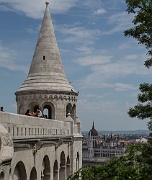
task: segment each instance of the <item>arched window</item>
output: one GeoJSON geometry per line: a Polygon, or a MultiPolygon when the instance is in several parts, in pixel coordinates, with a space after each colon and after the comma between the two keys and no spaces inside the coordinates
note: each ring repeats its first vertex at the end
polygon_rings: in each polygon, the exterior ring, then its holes
{"type": "Polygon", "coordinates": [[[4,180],[4,173],[3,170],[0,174],[0,180],[4,180]]]}
{"type": "Polygon", "coordinates": [[[71,117],[76,123],[76,105],[74,104],[71,110],[71,117]]]}
{"type": "Polygon", "coordinates": [[[79,152],[77,152],[76,163],[76,171],[80,170],[79,169],[79,152]]]}
{"type": "Polygon", "coordinates": [[[33,167],[31,172],[30,175],[30,180],[37,180],[37,173],[35,167],[33,167]]]}
{"type": "Polygon", "coordinates": [[[18,162],[15,168],[13,175],[13,179],[16,179],[14,180],[18,179],[21,180],[19,179],[26,180],[27,180],[27,176],[24,164],[22,163],[24,162],[19,161],[21,162],[18,162]]]}
{"type": "Polygon", "coordinates": [[[66,168],[67,178],[71,175],[70,172],[70,159],[68,155],[67,160],[66,168]]]}
{"type": "Polygon", "coordinates": [[[45,105],[43,109],[43,113],[45,118],[52,119],[52,109],[49,105],[45,105]]]}
{"type": "Polygon", "coordinates": [[[57,160],[55,160],[53,168],[53,178],[54,180],[58,180],[58,164],[57,160]]]}
{"type": "Polygon", "coordinates": [[[35,105],[33,109],[33,110],[35,113],[38,108],[39,110],[39,106],[37,105],[35,105]]]}
{"type": "Polygon", "coordinates": [[[60,166],[65,166],[65,155],[63,151],[62,150],[60,157],[60,166]]]}
{"type": "Polygon", "coordinates": [[[46,118],[51,119],[55,119],[55,109],[53,104],[51,103],[47,103],[49,102],[45,103],[42,105],[43,109],[43,113],[45,117],[46,118]]]}
{"type": "Polygon", "coordinates": [[[36,112],[36,110],[40,108],[38,104],[34,102],[29,105],[29,110],[32,112],[36,112]]]}
{"type": "Polygon", "coordinates": [[[65,166],[66,168],[65,164],[66,166],[65,158],[65,154],[62,150],[60,157],[60,165],[59,178],[60,179],[66,180],[67,179],[66,174],[66,170],[65,166]]]}
{"type": "Polygon", "coordinates": [[[49,156],[45,156],[42,163],[41,177],[43,180],[47,180],[50,179],[50,161],[48,157],[49,156]]]}
{"type": "Polygon", "coordinates": [[[69,112],[71,114],[72,109],[72,105],[69,103],[68,105],[67,103],[66,110],[66,116],[67,118],[69,112]]]}

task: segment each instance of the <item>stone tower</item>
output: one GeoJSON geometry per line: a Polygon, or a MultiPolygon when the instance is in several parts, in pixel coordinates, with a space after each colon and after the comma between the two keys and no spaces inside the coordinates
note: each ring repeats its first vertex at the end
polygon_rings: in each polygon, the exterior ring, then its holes
{"type": "Polygon", "coordinates": [[[24,114],[28,108],[32,112],[39,108],[43,112],[45,111],[48,118],[53,119],[63,120],[64,121],[69,113],[71,114],[71,118],[76,122],[76,105],[78,94],[76,91],[68,81],[65,75],[57,43],[51,19],[48,4],[50,4],[46,2],[46,7],[41,27],[38,39],[33,57],[28,75],[24,82],[15,94],[16,95],[17,109],[17,114],[24,114]]]}

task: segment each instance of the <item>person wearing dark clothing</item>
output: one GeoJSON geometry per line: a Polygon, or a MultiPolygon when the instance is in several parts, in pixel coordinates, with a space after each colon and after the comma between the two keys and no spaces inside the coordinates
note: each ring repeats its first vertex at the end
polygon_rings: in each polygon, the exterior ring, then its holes
{"type": "Polygon", "coordinates": [[[3,108],[4,107],[1,107],[1,111],[4,111],[3,108]]]}
{"type": "Polygon", "coordinates": [[[29,112],[31,111],[28,109],[25,114],[25,115],[29,116],[33,115],[29,112]]]}

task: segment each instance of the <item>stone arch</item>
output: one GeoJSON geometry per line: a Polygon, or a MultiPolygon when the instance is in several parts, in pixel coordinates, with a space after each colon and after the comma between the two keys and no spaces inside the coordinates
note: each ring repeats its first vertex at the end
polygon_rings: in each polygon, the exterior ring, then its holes
{"type": "Polygon", "coordinates": [[[4,180],[4,175],[5,175],[3,171],[0,173],[0,180],[4,180]]]}
{"type": "Polygon", "coordinates": [[[72,107],[72,106],[69,102],[66,106],[66,118],[68,115],[69,112],[71,115],[72,107]]]}
{"type": "Polygon", "coordinates": [[[76,161],[76,171],[80,170],[79,169],[79,152],[77,152],[76,161]]]}
{"type": "Polygon", "coordinates": [[[59,177],[60,180],[66,180],[67,179],[66,176],[66,163],[65,154],[62,150],[60,157],[60,164],[59,177]]]}
{"type": "Polygon", "coordinates": [[[46,155],[43,160],[42,164],[41,177],[43,180],[49,180],[50,178],[50,161],[47,155],[46,155]]]}
{"type": "Polygon", "coordinates": [[[22,179],[23,180],[27,180],[27,175],[24,163],[21,161],[19,161],[16,166],[14,170],[13,176],[13,180],[18,180],[22,179]]]}
{"type": "Polygon", "coordinates": [[[70,175],[70,159],[68,155],[67,160],[66,167],[67,179],[70,175]]]}
{"type": "Polygon", "coordinates": [[[55,119],[55,108],[53,104],[51,103],[45,102],[47,103],[45,103],[42,105],[43,109],[43,114],[48,116],[46,117],[49,119],[55,119]]]}
{"type": "Polygon", "coordinates": [[[71,112],[71,117],[76,123],[76,107],[75,103],[72,107],[71,112]]]}
{"type": "Polygon", "coordinates": [[[33,167],[30,174],[30,180],[37,180],[37,173],[35,167],[33,167]]]}
{"type": "Polygon", "coordinates": [[[53,178],[54,180],[58,180],[58,162],[59,161],[55,160],[53,168],[53,178]]]}
{"type": "Polygon", "coordinates": [[[30,111],[32,112],[36,112],[36,110],[40,108],[38,103],[34,102],[32,102],[29,106],[30,111]]]}
{"type": "Polygon", "coordinates": [[[39,105],[36,105],[33,107],[34,111],[35,113],[37,109],[41,109],[39,107],[39,105]]]}
{"type": "Polygon", "coordinates": [[[65,166],[66,161],[65,158],[65,154],[62,150],[60,157],[60,167],[63,166],[65,166]]]}

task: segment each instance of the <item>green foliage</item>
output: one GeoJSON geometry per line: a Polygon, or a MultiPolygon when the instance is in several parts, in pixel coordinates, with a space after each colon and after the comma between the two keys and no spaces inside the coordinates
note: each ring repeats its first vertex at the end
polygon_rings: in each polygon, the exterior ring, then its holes
{"type": "Polygon", "coordinates": [[[132,22],[134,25],[134,27],[124,31],[124,35],[127,36],[131,36],[135,38],[137,40],[139,44],[144,44],[147,50],[148,50],[147,54],[149,57],[145,62],[145,66],[148,68],[152,66],[152,0],[126,0],[127,5],[127,9],[128,13],[132,13],[135,15],[133,20],[132,22]]]}
{"type": "Polygon", "coordinates": [[[128,146],[125,156],[119,157],[115,157],[109,160],[107,163],[94,166],[87,166],[82,168],[72,176],[67,180],[80,180],[78,179],[85,180],[135,180],[151,180],[152,178],[152,173],[151,169],[152,161],[152,146],[149,144],[139,144],[132,146],[128,146]]]}
{"type": "Polygon", "coordinates": [[[141,92],[138,96],[138,101],[141,102],[137,105],[133,107],[135,108],[130,108],[128,113],[130,117],[134,118],[135,117],[140,118],[138,119],[143,119],[152,117],[152,84],[144,83],[142,84],[140,84],[139,88],[141,92]]]}
{"type": "MultiPolygon", "coordinates": [[[[142,83],[144,84],[140,84],[139,88],[141,92],[138,96],[138,100],[140,103],[132,108],[130,108],[128,112],[129,116],[133,118],[136,117],[140,119],[150,118],[150,120],[147,125],[148,125],[148,128],[151,132],[152,130],[152,84],[146,83],[142,83]]],[[[152,144],[152,133],[150,133],[149,138],[149,143],[152,144]]]]}
{"type": "MultiPolygon", "coordinates": [[[[149,58],[145,61],[145,66],[149,69],[152,65],[152,0],[126,0],[127,8],[128,13],[132,13],[134,14],[134,18],[132,22],[134,26],[134,27],[131,28],[125,31],[124,30],[124,35],[127,36],[135,38],[138,42],[140,44],[146,45],[145,46],[148,51],[147,54],[149,58]]],[[[139,88],[141,92],[138,96],[138,105],[137,105],[132,108],[130,108],[128,113],[130,117],[134,118],[135,117],[139,118],[140,119],[151,118],[152,116],[152,84],[144,83],[139,86],[139,88]]],[[[149,124],[148,123],[148,128],[150,128],[149,124]]]]}
{"type": "MultiPolygon", "coordinates": [[[[146,83],[142,83],[144,84],[140,84],[139,88],[141,92],[138,96],[138,100],[140,103],[132,108],[130,108],[128,112],[129,116],[133,118],[136,117],[140,119],[150,118],[150,120],[147,125],[148,125],[148,129],[152,131],[152,84],[146,83]]],[[[149,138],[149,143],[151,143],[152,145],[152,133],[150,133],[149,138]]]]}

